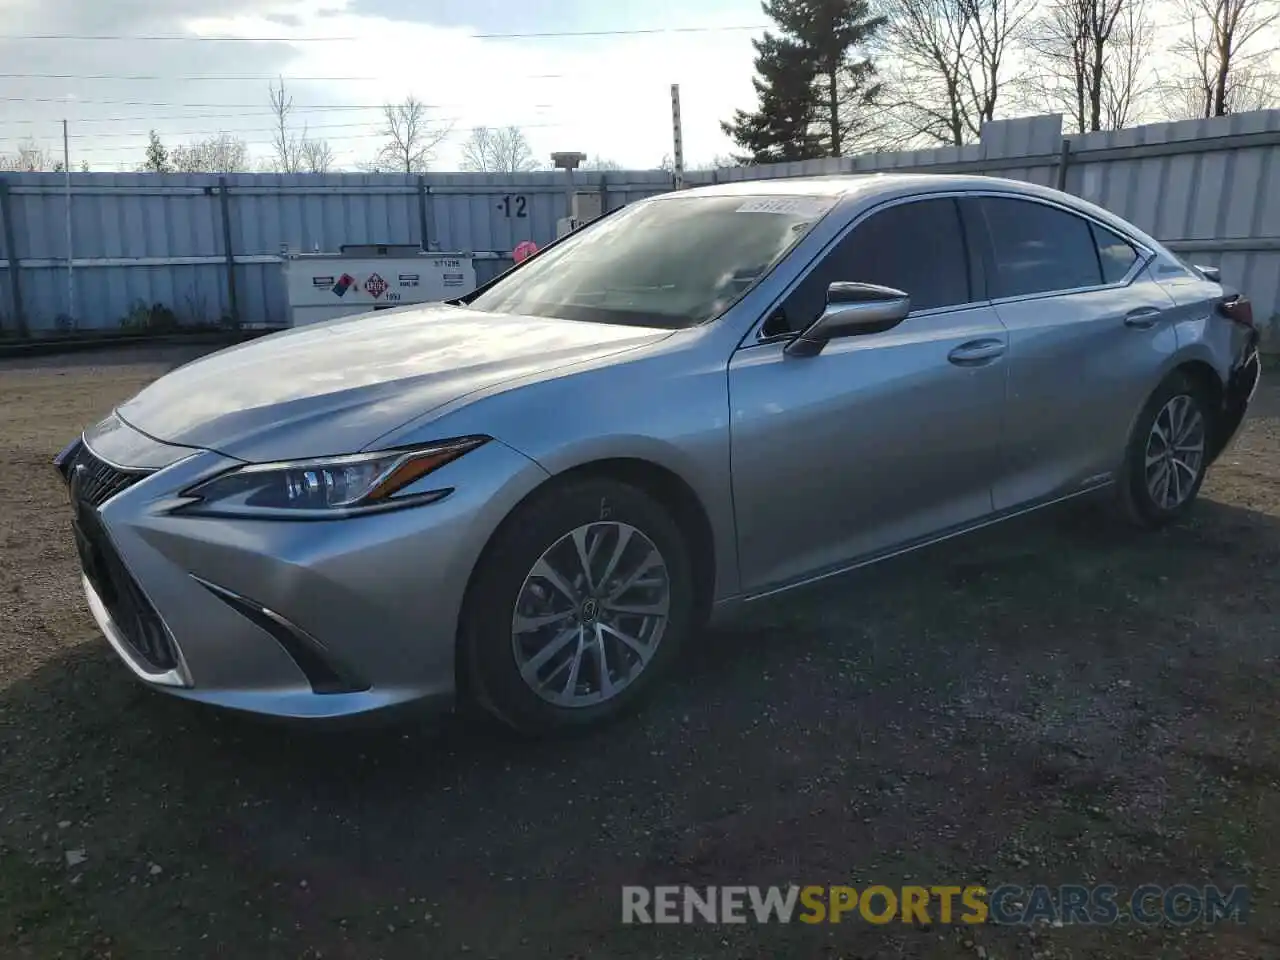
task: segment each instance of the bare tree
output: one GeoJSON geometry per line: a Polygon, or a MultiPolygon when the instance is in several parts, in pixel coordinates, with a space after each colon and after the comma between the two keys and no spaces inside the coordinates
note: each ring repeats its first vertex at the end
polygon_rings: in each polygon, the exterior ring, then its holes
{"type": "Polygon", "coordinates": [[[1143,121],[1155,86],[1155,74],[1151,67],[1153,53],[1154,23],[1146,0],[1128,0],[1116,28],[1104,73],[1103,105],[1103,124],[1106,129],[1117,130],[1143,121]]]}
{"type": "Polygon", "coordinates": [[[1142,91],[1153,26],[1145,8],[1145,0],[1053,0],[1025,29],[1025,44],[1040,70],[1021,79],[1029,99],[1039,110],[1062,110],[1073,130],[1081,133],[1122,126],[1134,112],[1136,99],[1142,91]]]}
{"type": "Polygon", "coordinates": [[[281,76],[278,89],[274,84],[269,85],[270,106],[275,119],[272,135],[272,159],[265,165],[270,171],[291,174],[328,172],[334,161],[333,151],[327,141],[310,139],[305,123],[299,132],[291,128],[290,121],[294,108],[292,97],[286,91],[284,82],[281,76]]]}
{"type": "Polygon", "coordinates": [[[1167,101],[1173,105],[1172,114],[1205,117],[1226,115],[1257,103],[1260,94],[1273,95],[1274,80],[1269,79],[1268,60],[1275,45],[1268,37],[1280,23],[1280,4],[1273,0],[1179,0],[1179,6],[1186,19],[1186,34],[1172,49],[1187,65],[1186,73],[1166,87],[1167,101]]]}
{"type": "Polygon", "coordinates": [[[38,145],[35,141],[28,140],[19,144],[16,152],[9,154],[0,154],[0,171],[17,173],[26,172],[62,172],[62,160],[56,158],[52,152],[38,145]]]}
{"type": "Polygon", "coordinates": [[[275,171],[288,174],[303,172],[303,151],[306,140],[306,127],[299,135],[290,129],[289,121],[293,110],[293,98],[286,93],[284,81],[280,76],[278,89],[274,84],[269,84],[270,106],[275,119],[272,136],[273,157],[271,164],[275,171]]]}
{"type": "Polygon", "coordinates": [[[524,172],[537,169],[539,165],[524,133],[519,127],[513,126],[497,129],[482,126],[474,129],[462,148],[461,166],[465,170],[481,172],[524,172]]]}
{"type": "Polygon", "coordinates": [[[248,172],[251,168],[248,146],[244,141],[230,134],[224,133],[174,148],[169,153],[168,160],[172,171],[182,173],[225,173],[248,172]]]}
{"type": "Polygon", "coordinates": [[[978,138],[983,123],[993,119],[1007,84],[1007,59],[1032,5],[1032,0],[885,0],[890,24],[882,50],[890,92],[881,100],[904,129],[905,139],[923,139],[958,146],[978,138]]]}
{"type": "Polygon", "coordinates": [[[335,160],[333,151],[327,140],[304,139],[301,145],[301,162],[303,171],[314,174],[328,173],[333,168],[335,160]]]}
{"type": "Polygon", "coordinates": [[[1267,67],[1263,64],[1250,64],[1233,68],[1231,80],[1227,90],[1226,103],[1228,114],[1275,108],[1280,104],[1280,73],[1267,67]]]}
{"type": "Polygon", "coordinates": [[[580,164],[579,169],[583,170],[598,171],[617,171],[623,169],[622,165],[616,161],[601,156],[597,154],[580,164]]]}
{"type": "MultiPolygon", "coordinates": [[[[1280,107],[1280,74],[1260,66],[1233,67],[1226,97],[1226,115],[1256,110],[1280,107]]],[[[1160,86],[1160,104],[1163,116],[1172,120],[1206,118],[1212,111],[1212,105],[1203,83],[1197,76],[1184,75],[1160,86]]]]}
{"type": "Polygon", "coordinates": [[[452,125],[434,124],[427,117],[428,106],[410,95],[401,104],[385,104],[384,109],[384,123],[379,133],[387,139],[374,162],[375,170],[392,170],[408,173],[424,172],[433,158],[435,149],[452,131],[452,125]]]}

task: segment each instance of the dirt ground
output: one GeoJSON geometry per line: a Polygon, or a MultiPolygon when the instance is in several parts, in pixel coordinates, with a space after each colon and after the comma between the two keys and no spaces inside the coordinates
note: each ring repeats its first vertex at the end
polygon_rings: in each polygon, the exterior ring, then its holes
{"type": "Polygon", "coordinates": [[[1280,650],[1280,374],[1271,370],[1245,432],[1215,468],[1192,521],[1160,534],[1134,534],[1091,507],[1072,507],[904,558],[776,602],[745,625],[699,637],[681,671],[642,712],[595,734],[530,746],[460,721],[321,736],[227,717],[152,693],[133,681],[94,629],[80,596],[65,501],[48,460],[78,430],[175,363],[173,351],[0,363],[0,957],[495,957],[1196,958],[1280,956],[1280,765],[1277,654],[1280,650]],[[875,926],[854,918],[839,925],[621,926],[622,884],[788,884],[1074,883],[1248,885],[1251,909],[1245,924],[1138,927],[875,926]]]}

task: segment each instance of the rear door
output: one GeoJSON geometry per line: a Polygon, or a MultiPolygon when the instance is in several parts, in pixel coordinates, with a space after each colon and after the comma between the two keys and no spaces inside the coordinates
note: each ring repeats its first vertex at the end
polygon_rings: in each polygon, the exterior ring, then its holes
{"type": "Polygon", "coordinates": [[[991,488],[999,462],[999,427],[1004,397],[1006,334],[972,271],[955,199],[934,196],[881,207],[853,225],[794,286],[733,357],[729,369],[732,433],[733,490],[743,588],[758,593],[972,521],[991,512],[991,488]],[[912,298],[913,312],[892,330],[834,339],[817,356],[798,358],[783,354],[788,337],[821,314],[830,282],[866,281],[905,290],[912,298]]]}
{"type": "Polygon", "coordinates": [[[997,511],[1073,493],[1108,480],[1120,465],[1130,426],[1155,384],[1166,359],[1176,353],[1174,302],[1147,269],[1151,253],[1099,222],[1051,202],[1022,197],[989,195],[965,199],[964,213],[987,238],[984,256],[994,307],[1009,333],[1008,384],[1002,469],[992,492],[997,511]]]}

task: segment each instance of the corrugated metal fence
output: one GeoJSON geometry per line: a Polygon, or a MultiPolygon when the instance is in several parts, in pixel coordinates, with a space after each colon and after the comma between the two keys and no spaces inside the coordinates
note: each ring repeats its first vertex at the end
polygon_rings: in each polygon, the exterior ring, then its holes
{"type": "MultiPolygon", "coordinates": [[[[4,242],[0,273],[0,329],[12,333],[24,325],[33,335],[67,329],[118,328],[136,304],[162,303],[187,324],[224,324],[234,317],[244,322],[286,323],[287,310],[278,257],[282,249],[335,251],[343,244],[429,244],[432,250],[478,252],[477,271],[481,281],[510,265],[510,252],[521,240],[550,241],[566,207],[566,178],[563,172],[505,176],[460,174],[402,175],[227,175],[72,174],[70,191],[72,260],[68,271],[65,178],[55,174],[22,174],[0,178],[0,210],[4,242]]],[[[601,190],[610,209],[670,188],[670,176],[660,171],[576,175],[577,189],[601,190]]]]}
{"type": "MultiPolygon", "coordinates": [[[[510,250],[523,239],[548,243],[567,207],[565,174],[556,172],[518,175],[229,175],[72,174],[70,194],[71,261],[68,265],[67,196],[64,177],[51,174],[10,175],[0,180],[0,240],[0,331],[38,336],[63,329],[118,329],[137,304],[164,304],[183,324],[286,323],[287,312],[278,256],[282,249],[332,251],[351,243],[411,244],[479,254],[478,277],[482,281],[510,264],[510,250]]],[[[1280,311],[1280,110],[1063,138],[1057,115],[988,123],[979,145],[692,173],[685,183],[895,170],[992,174],[1054,185],[1101,204],[1165,241],[1191,260],[1220,265],[1226,279],[1250,292],[1263,318],[1280,311]]],[[[604,210],[671,189],[671,176],[663,171],[574,172],[574,189],[601,192],[604,210]]]]}

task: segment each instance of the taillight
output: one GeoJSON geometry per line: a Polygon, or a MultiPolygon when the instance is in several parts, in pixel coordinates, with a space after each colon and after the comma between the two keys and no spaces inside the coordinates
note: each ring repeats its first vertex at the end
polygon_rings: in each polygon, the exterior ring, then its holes
{"type": "Polygon", "coordinates": [[[1255,327],[1251,301],[1241,296],[1234,296],[1219,302],[1217,311],[1223,316],[1235,323],[1250,329],[1255,327]]]}

